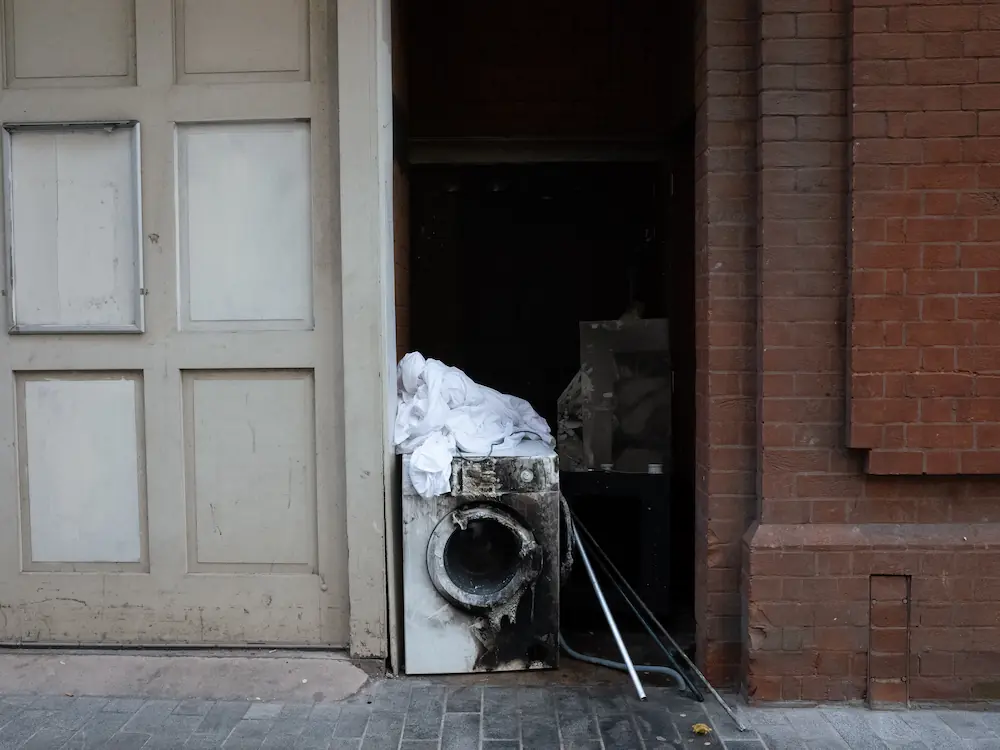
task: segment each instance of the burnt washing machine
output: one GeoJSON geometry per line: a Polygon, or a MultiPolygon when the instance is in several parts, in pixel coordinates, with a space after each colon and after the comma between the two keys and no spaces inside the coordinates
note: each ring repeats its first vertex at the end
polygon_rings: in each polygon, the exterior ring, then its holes
{"type": "Polygon", "coordinates": [[[456,458],[452,462],[451,494],[427,498],[419,496],[409,481],[409,456],[403,456],[402,521],[405,673],[410,674],[448,674],[554,668],[559,664],[560,502],[558,460],[554,453],[528,457],[456,458]]]}

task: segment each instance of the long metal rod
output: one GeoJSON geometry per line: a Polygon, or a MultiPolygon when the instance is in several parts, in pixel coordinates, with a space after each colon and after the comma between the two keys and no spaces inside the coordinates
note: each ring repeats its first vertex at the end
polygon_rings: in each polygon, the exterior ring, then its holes
{"type": "Polygon", "coordinates": [[[577,525],[583,531],[591,545],[607,565],[610,570],[643,610],[652,623],[656,626],[672,646],[680,653],[681,657],[702,682],[720,705],[733,720],[741,732],[747,731],[747,727],[682,649],[639,596],[603,551],[586,528],[576,519],[574,513],[574,535],[581,550],[581,557],[585,562],[588,572],[592,572],[590,566],[579,540],[577,525]]]}
{"type": "Polygon", "coordinates": [[[572,528],[575,543],[599,603],[604,614],[616,643],[641,702],[646,700],[646,694],[636,671],[633,663],[621,636],[615,621],[606,601],[598,581],[574,524],[572,528]]]}
{"type": "MultiPolygon", "coordinates": [[[[646,602],[642,601],[612,562],[584,525],[580,523],[580,527],[592,548],[597,554],[597,564],[601,566],[601,571],[606,575],[642,626],[667,658],[671,666],[684,677],[684,684],[691,696],[700,703],[705,700],[705,696],[694,682],[681,667],[671,650],[667,648],[654,632],[648,621],[637,608],[632,600],[634,599],[644,606],[646,602]],[[617,578],[629,588],[630,595],[623,590],[617,578]]],[[[668,635],[674,651],[682,651],[675,640],[668,635]]],[[[572,520],[576,518],[571,508],[567,504],[566,513],[572,520]]]]}
{"type": "Polygon", "coordinates": [[[664,654],[672,667],[681,677],[681,685],[686,688],[693,698],[700,702],[704,700],[704,696],[687,675],[683,674],[672,652],[656,634],[648,621],[642,614],[632,599],[617,580],[610,570],[606,561],[602,559],[603,552],[598,548],[591,537],[587,533],[589,545],[598,553],[596,560],[598,566],[616,589],[623,600],[650,637],[664,654]]]}

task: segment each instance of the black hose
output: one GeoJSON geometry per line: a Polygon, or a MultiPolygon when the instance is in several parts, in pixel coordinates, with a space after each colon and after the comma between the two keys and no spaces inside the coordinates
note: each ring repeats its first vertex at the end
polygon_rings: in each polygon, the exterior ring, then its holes
{"type": "MultiPolygon", "coordinates": [[[[566,642],[560,631],[559,636],[559,643],[563,651],[570,657],[580,661],[621,671],[627,671],[627,666],[623,663],[583,654],[572,649],[566,642]]],[[[680,673],[668,667],[656,665],[634,665],[634,669],[638,672],[660,674],[667,675],[676,681],[681,688],[685,685],[685,681],[680,673]]]]}

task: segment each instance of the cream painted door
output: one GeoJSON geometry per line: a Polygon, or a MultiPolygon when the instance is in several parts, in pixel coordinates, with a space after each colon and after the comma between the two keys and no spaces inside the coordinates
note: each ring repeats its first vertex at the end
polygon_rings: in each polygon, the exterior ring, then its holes
{"type": "Polygon", "coordinates": [[[341,325],[331,147],[331,88],[326,3],[319,0],[4,0],[3,81],[0,108],[4,139],[7,327],[0,338],[0,642],[76,643],[346,644],[348,632],[340,358],[341,325]]]}

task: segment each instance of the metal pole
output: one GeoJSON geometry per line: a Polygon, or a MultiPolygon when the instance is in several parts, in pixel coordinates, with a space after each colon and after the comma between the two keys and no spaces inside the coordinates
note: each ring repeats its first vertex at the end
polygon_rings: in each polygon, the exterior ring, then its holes
{"type": "MultiPolygon", "coordinates": [[[[595,550],[645,613],[651,622],[656,626],[669,642],[679,653],[682,658],[690,668],[704,684],[715,699],[726,712],[734,721],[740,732],[746,732],[748,728],[711,684],[700,670],[680,647],[653,613],[603,551],[584,526],[580,526],[595,550]]],[[[576,528],[576,520],[574,516],[574,535],[578,547],[582,548],[576,528]]],[[[585,552],[580,552],[590,573],[590,565],[585,552]]]]}
{"type": "Polygon", "coordinates": [[[598,581],[574,524],[572,528],[575,543],[599,603],[607,621],[627,669],[637,692],[640,701],[645,701],[647,697],[626,647],[601,589],[598,581]]]}
{"type": "MultiPolygon", "coordinates": [[[[596,563],[618,592],[621,597],[629,607],[637,619],[647,632],[652,640],[656,643],[680,677],[680,683],[694,699],[700,702],[704,702],[704,696],[687,675],[684,675],[671,650],[659,639],[651,626],[625,591],[602,559],[603,551],[597,547],[585,529],[583,529],[593,549],[597,552],[596,563]]],[[[637,671],[643,671],[637,667],[637,671]]]]}

